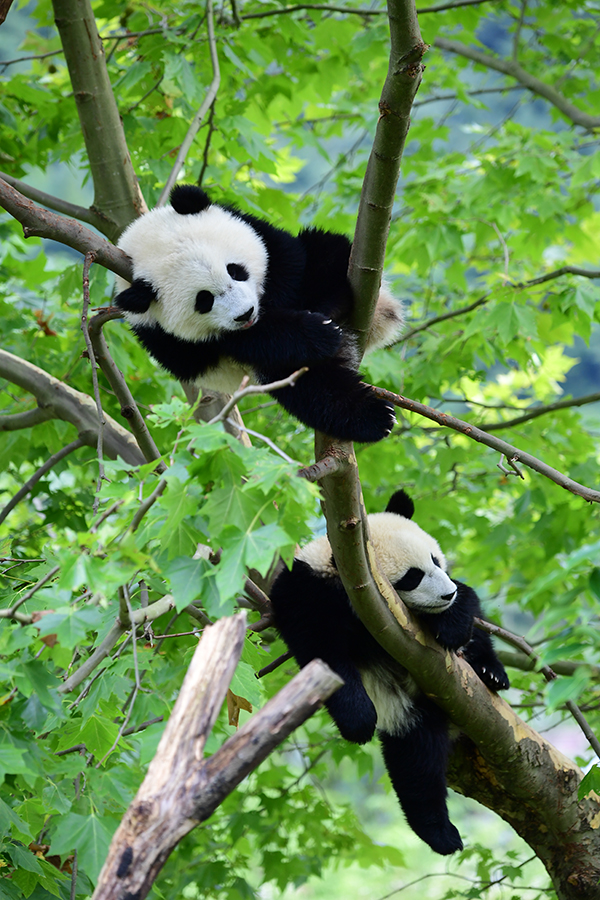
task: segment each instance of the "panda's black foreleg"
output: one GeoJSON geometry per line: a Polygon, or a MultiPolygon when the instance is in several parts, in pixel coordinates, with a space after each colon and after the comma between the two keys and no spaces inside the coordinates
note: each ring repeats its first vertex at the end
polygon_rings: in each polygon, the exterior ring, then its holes
{"type": "Polygon", "coordinates": [[[223,352],[242,364],[250,365],[260,372],[267,370],[282,369],[275,377],[267,377],[264,383],[288,376],[297,368],[334,357],[343,340],[343,334],[338,325],[322,313],[303,310],[287,310],[269,309],[252,327],[223,335],[220,339],[223,352]]]}
{"type": "Polygon", "coordinates": [[[345,740],[361,744],[371,739],[375,731],[377,715],[375,708],[364,687],[350,649],[363,627],[352,611],[339,579],[325,578],[314,573],[308,563],[295,559],[292,570],[284,569],[274,583],[270,596],[275,624],[299,665],[303,667],[316,657],[322,659],[344,680],[344,684],[326,702],[326,707],[345,740]]]}
{"type": "MultiPolygon", "coordinates": [[[[271,393],[285,409],[306,425],[338,439],[368,443],[379,441],[389,434],[395,421],[393,406],[377,396],[371,387],[362,382],[359,374],[346,366],[339,359],[330,359],[313,366],[291,387],[286,387],[271,393]]],[[[261,372],[261,381],[266,382],[261,372]]]]}
{"type": "Polygon", "coordinates": [[[503,665],[496,655],[490,636],[475,627],[471,641],[464,647],[463,654],[478,676],[491,691],[496,692],[510,688],[508,676],[503,665]]]}
{"type": "Polygon", "coordinates": [[[437,641],[445,647],[454,650],[461,648],[465,658],[489,689],[495,692],[509,688],[509,681],[505,669],[496,655],[490,636],[484,632],[473,627],[473,617],[482,615],[481,604],[476,592],[469,586],[454,579],[457,589],[457,596],[451,607],[443,613],[420,615],[420,619],[425,621],[437,641]]]}
{"type": "Polygon", "coordinates": [[[402,735],[391,735],[385,732],[380,732],[384,761],[392,783],[408,823],[415,833],[437,853],[447,855],[462,849],[463,845],[458,831],[449,819],[446,801],[447,794],[446,773],[450,742],[447,723],[443,714],[431,701],[423,700],[418,704],[417,713],[418,717],[408,732],[402,735]]]}

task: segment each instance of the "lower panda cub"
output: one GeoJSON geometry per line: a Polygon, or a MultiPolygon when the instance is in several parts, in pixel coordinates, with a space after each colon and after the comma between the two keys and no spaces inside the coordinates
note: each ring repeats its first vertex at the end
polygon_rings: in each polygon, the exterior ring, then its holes
{"type": "MultiPolygon", "coordinates": [[[[464,847],[458,831],[450,821],[446,803],[446,767],[451,744],[448,720],[443,711],[419,689],[411,675],[376,642],[352,609],[337,572],[327,537],[319,538],[298,551],[291,570],[284,569],[274,583],[271,594],[275,624],[301,668],[318,656],[344,679],[344,684],[325,704],[344,739],[360,744],[369,741],[378,730],[386,767],[410,828],[437,853],[450,854],[464,847]]],[[[487,687],[494,692],[510,687],[507,675],[495,653],[489,635],[473,628],[473,618],[482,614],[476,591],[461,582],[451,580],[446,571],[446,560],[437,542],[412,521],[415,506],[404,490],[394,493],[383,513],[369,515],[369,530],[381,567],[403,601],[413,611],[441,645],[449,650],[461,649],[464,657],[487,687]]]]}

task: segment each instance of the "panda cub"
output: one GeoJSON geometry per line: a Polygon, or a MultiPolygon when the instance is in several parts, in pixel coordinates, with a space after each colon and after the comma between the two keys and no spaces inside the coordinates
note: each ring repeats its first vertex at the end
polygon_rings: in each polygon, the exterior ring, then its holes
{"type": "MultiPolygon", "coordinates": [[[[353,335],[344,328],[352,310],[353,300],[347,273],[351,244],[344,235],[306,228],[296,237],[253,216],[212,203],[200,187],[180,185],[171,192],[171,207],[156,208],[130,224],[117,244],[133,260],[133,284],[117,279],[121,291],[115,301],[146,350],[175,377],[226,393],[235,391],[246,374],[254,383],[267,384],[284,378],[305,365],[310,369],[294,385],[278,389],[273,395],[286,410],[310,427],[340,439],[374,443],[388,435],[394,422],[394,409],[361,380],[357,370],[359,358],[353,335]]],[[[387,346],[397,338],[403,325],[402,305],[382,287],[366,349],[387,346]]]]}
{"type": "MultiPolygon", "coordinates": [[[[442,710],[420,690],[409,673],[378,644],[355,614],[338,576],[328,539],[322,536],[298,551],[291,570],[284,569],[274,583],[270,596],[276,625],[300,667],[319,657],[344,679],[344,685],[325,703],[343,738],[361,744],[369,741],[378,729],[386,768],[409,825],[435,852],[447,855],[463,848],[459,832],[449,819],[446,802],[446,771],[451,742],[448,720],[442,710]]],[[[447,576],[446,561],[438,543],[413,522],[414,504],[404,491],[395,492],[383,513],[368,515],[370,533],[381,567],[404,603],[411,608],[440,644],[449,650],[460,650],[485,685],[494,692],[510,687],[506,673],[495,653],[489,635],[473,628],[473,617],[482,615],[479,600],[473,589],[447,576]]]]}

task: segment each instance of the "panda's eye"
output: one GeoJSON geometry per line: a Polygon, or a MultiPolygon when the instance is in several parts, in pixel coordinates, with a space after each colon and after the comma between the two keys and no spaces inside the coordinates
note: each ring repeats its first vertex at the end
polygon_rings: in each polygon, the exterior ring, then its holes
{"type": "Polygon", "coordinates": [[[435,557],[436,556],[431,555],[432,563],[433,561],[434,565],[440,568],[441,568],[439,560],[435,557]]]}
{"type": "Polygon", "coordinates": [[[418,587],[424,576],[424,571],[415,567],[411,567],[400,580],[393,584],[396,591],[411,591],[418,587]]]}
{"type": "Polygon", "coordinates": [[[199,313],[204,314],[210,312],[213,307],[215,297],[209,290],[202,290],[197,293],[195,301],[195,310],[199,313]]]}
{"type": "Polygon", "coordinates": [[[235,263],[227,264],[227,271],[231,278],[236,281],[246,281],[249,277],[249,273],[247,269],[243,266],[235,263]]]}

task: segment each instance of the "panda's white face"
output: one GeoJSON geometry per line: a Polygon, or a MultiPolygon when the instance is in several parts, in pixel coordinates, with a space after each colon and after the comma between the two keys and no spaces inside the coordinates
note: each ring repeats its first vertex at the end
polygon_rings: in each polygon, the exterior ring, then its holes
{"type": "MultiPolygon", "coordinates": [[[[457,588],[446,572],[446,560],[436,540],[424,531],[413,521],[395,513],[384,512],[368,515],[371,539],[383,571],[407,606],[428,613],[440,613],[449,608],[455,600],[457,588]]],[[[331,561],[331,549],[327,538],[322,536],[300,550],[297,556],[306,562],[318,573],[326,577],[338,575],[331,561]]]]}
{"type": "MultiPolygon", "coordinates": [[[[158,298],[145,313],[125,313],[131,325],[148,326],[158,324],[167,332],[185,340],[193,341],[206,340],[226,332],[250,328],[260,316],[260,303],[268,266],[268,256],[263,241],[250,225],[229,211],[213,205],[199,213],[182,216],[170,207],[156,208],[133,222],[122,235],[118,245],[133,261],[134,277],[148,282],[155,288],[158,298]]],[[[127,283],[118,278],[118,290],[126,289],[127,283]]]]}

